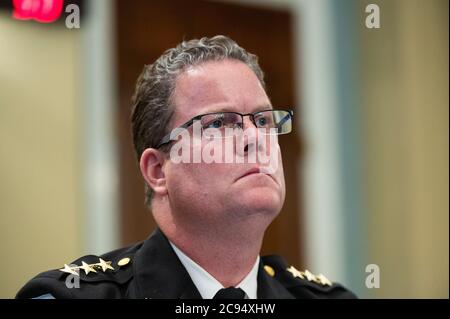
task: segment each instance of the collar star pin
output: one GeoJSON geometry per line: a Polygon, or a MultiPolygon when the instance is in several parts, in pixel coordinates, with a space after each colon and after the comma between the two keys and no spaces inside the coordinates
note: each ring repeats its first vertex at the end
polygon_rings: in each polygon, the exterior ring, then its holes
{"type": "Polygon", "coordinates": [[[60,269],[59,270],[63,272],[79,276],[79,273],[75,270],[78,270],[78,267],[73,267],[69,266],[66,264],[64,264],[64,268],[60,269]]]}
{"type": "Polygon", "coordinates": [[[309,270],[305,269],[305,271],[303,272],[308,281],[314,281],[315,279],[315,275],[310,272],[309,270]]]}
{"type": "Polygon", "coordinates": [[[106,272],[107,268],[108,269],[114,270],[114,269],[111,265],[111,261],[109,261],[107,262],[100,258],[99,257],[99,261],[100,261],[97,265],[101,267],[103,272],[106,272]]]}
{"type": "Polygon", "coordinates": [[[319,282],[320,283],[323,285],[325,285],[332,286],[332,285],[331,281],[322,274],[320,274],[316,276],[316,278],[319,282]]]}
{"type": "Polygon", "coordinates": [[[304,277],[303,273],[296,269],[295,267],[291,266],[286,270],[288,271],[292,274],[294,278],[297,277],[303,279],[304,279],[304,277]]]}
{"type": "Polygon", "coordinates": [[[86,263],[83,260],[82,262],[82,266],[79,267],[84,270],[86,275],[90,273],[90,272],[94,272],[94,273],[98,272],[94,269],[94,264],[92,265],[90,265],[86,263]]]}

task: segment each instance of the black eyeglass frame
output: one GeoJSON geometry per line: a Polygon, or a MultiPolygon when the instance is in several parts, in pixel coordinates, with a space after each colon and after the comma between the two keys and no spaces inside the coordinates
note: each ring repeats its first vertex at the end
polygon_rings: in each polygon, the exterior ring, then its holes
{"type": "MultiPolygon", "coordinates": [[[[182,129],[186,129],[190,126],[196,121],[201,119],[203,116],[210,115],[227,113],[231,113],[240,115],[242,120],[241,123],[243,123],[245,116],[250,116],[250,118],[255,127],[259,127],[258,126],[255,121],[255,115],[265,112],[270,111],[283,111],[289,113],[285,117],[281,119],[277,126],[278,130],[286,121],[293,118],[294,113],[293,110],[287,109],[265,109],[267,110],[255,111],[257,112],[243,114],[238,112],[228,111],[207,113],[195,116],[188,121],[179,126],[172,130],[182,129]]],[[[168,133],[162,138],[160,142],[156,147],[157,150],[164,145],[168,144],[172,141],[170,137],[171,133],[168,133]]]]}

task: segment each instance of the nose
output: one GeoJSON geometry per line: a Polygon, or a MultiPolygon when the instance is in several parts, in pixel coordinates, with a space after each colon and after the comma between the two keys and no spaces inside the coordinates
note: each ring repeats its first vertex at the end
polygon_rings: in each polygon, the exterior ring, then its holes
{"type": "Polygon", "coordinates": [[[259,147],[260,142],[258,136],[258,131],[253,118],[251,115],[245,115],[243,118],[243,135],[241,139],[237,144],[237,153],[242,156],[246,156],[251,152],[256,152],[259,147]],[[241,144],[238,143],[243,143],[243,145],[241,144]]]}
{"type": "Polygon", "coordinates": [[[245,128],[250,128],[252,126],[256,128],[256,124],[254,120],[254,118],[252,114],[246,114],[248,115],[243,115],[243,128],[245,131],[245,128]]]}
{"type": "Polygon", "coordinates": [[[256,125],[255,120],[253,114],[245,114],[247,115],[243,115],[243,127],[245,130],[245,127],[249,127],[248,125],[252,124],[256,129],[256,125]]]}

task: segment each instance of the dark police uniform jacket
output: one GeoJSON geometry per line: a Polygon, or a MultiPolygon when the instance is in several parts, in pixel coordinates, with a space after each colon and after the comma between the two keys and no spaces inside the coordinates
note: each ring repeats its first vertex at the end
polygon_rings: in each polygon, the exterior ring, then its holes
{"type": "MultiPolygon", "coordinates": [[[[148,239],[135,245],[110,252],[101,256],[88,255],[77,260],[61,269],[50,270],[40,274],[28,282],[18,293],[16,298],[35,298],[41,296],[47,296],[57,298],[145,298],[196,299],[202,297],[187,272],[176,255],[162,231],[157,229],[148,239]]],[[[326,298],[355,298],[355,295],[340,285],[327,282],[326,278],[313,275],[309,272],[300,272],[292,266],[288,268],[284,261],[278,256],[261,257],[257,279],[257,295],[259,299],[326,298]]]]}

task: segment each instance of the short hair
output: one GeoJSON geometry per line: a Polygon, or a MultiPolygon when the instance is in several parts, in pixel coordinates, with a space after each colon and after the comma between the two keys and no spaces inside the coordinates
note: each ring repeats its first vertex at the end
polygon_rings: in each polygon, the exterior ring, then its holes
{"type": "MultiPolygon", "coordinates": [[[[134,146],[138,162],[145,148],[156,148],[161,139],[169,132],[169,124],[174,111],[174,106],[171,102],[171,97],[175,87],[177,76],[183,72],[186,68],[210,61],[219,61],[227,59],[242,61],[254,72],[265,90],[264,74],[259,65],[257,56],[248,52],[227,36],[218,35],[210,38],[206,37],[182,42],[175,47],[167,50],[151,65],[145,65],[137,81],[135,90],[132,100],[131,125],[134,146]]],[[[149,208],[153,195],[153,190],[145,183],[145,204],[149,208]]],[[[162,151],[167,152],[168,147],[161,147],[162,151]]]]}

